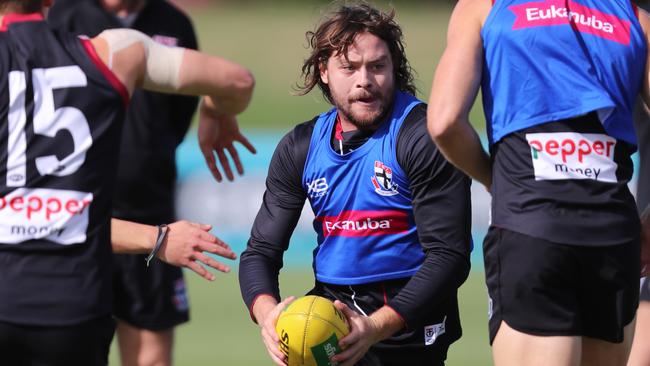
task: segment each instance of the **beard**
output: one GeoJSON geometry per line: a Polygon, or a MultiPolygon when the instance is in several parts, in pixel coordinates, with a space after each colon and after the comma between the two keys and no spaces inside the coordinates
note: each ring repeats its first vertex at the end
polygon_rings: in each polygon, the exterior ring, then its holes
{"type": "Polygon", "coordinates": [[[355,95],[347,97],[341,97],[331,94],[334,104],[338,111],[351,123],[360,130],[371,130],[377,128],[379,124],[383,121],[388,113],[392,108],[394,94],[394,90],[392,89],[383,95],[380,91],[364,91],[355,95]],[[362,106],[357,103],[377,103],[377,106],[371,109],[369,106],[362,106]]]}

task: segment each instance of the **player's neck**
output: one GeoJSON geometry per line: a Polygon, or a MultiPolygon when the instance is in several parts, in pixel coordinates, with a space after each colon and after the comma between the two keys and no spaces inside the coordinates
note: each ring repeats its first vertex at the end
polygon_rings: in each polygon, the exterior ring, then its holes
{"type": "Polygon", "coordinates": [[[336,117],[338,117],[338,122],[343,132],[347,132],[351,131],[358,130],[358,127],[353,123],[349,121],[345,117],[340,114],[336,117]]]}
{"type": "Polygon", "coordinates": [[[381,117],[372,123],[366,126],[360,126],[346,118],[342,113],[337,113],[337,124],[339,124],[342,132],[361,131],[369,132],[373,132],[379,128],[379,127],[385,119],[385,115],[381,117]]]}

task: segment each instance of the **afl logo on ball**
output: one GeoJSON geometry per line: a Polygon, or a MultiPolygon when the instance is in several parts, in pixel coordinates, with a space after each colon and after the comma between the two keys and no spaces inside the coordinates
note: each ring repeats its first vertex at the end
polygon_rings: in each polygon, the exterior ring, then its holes
{"type": "Polygon", "coordinates": [[[379,161],[375,161],[374,168],[374,175],[371,179],[376,193],[383,196],[392,196],[398,194],[397,185],[392,180],[392,169],[379,161]]]}

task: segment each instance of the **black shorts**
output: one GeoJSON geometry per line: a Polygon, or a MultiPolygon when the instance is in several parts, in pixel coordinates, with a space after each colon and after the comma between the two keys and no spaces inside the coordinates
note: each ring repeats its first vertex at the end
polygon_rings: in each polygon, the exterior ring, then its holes
{"type": "MultiPolygon", "coordinates": [[[[435,366],[444,365],[449,345],[461,337],[461,330],[457,299],[454,297],[436,309],[433,309],[427,319],[421,324],[415,324],[372,346],[364,358],[356,366],[435,366]]],[[[359,313],[369,315],[381,307],[401,290],[409,279],[402,279],[385,281],[361,285],[346,286],[326,284],[318,281],[309,294],[322,296],[333,300],[338,299],[359,313]]]]}
{"type": "Polygon", "coordinates": [[[185,283],[181,269],[167,264],[157,259],[152,260],[148,268],[145,262],[146,255],[114,255],[114,316],[118,319],[136,327],[153,331],[158,331],[170,329],[189,320],[189,308],[185,283]]]}
{"type": "Polygon", "coordinates": [[[490,303],[489,319],[490,341],[492,344],[502,320],[514,329],[529,334],[537,335],[584,336],[617,343],[624,339],[623,328],[634,319],[639,297],[640,249],[640,240],[620,245],[604,247],[592,247],[559,244],[503,229],[491,227],[484,243],[485,271],[490,303]]]}
{"type": "Polygon", "coordinates": [[[49,327],[18,325],[0,321],[0,357],[2,365],[28,365],[51,366],[104,366],[108,364],[108,355],[115,325],[114,321],[109,315],[101,318],[71,326],[49,327]]]}

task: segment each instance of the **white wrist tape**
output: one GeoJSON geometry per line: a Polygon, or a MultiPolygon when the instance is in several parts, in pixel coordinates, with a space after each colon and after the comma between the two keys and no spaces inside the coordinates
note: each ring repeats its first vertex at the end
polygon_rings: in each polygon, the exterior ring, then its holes
{"type": "Polygon", "coordinates": [[[146,68],[143,86],[146,89],[167,92],[173,92],[178,90],[180,86],[180,80],[179,75],[184,53],[184,49],[179,47],[169,47],[156,42],[146,35],[138,31],[130,29],[110,29],[102,32],[99,36],[106,41],[108,45],[109,57],[108,67],[112,69],[113,58],[114,54],[136,43],[140,43],[144,47],[146,59],[146,68]]]}

